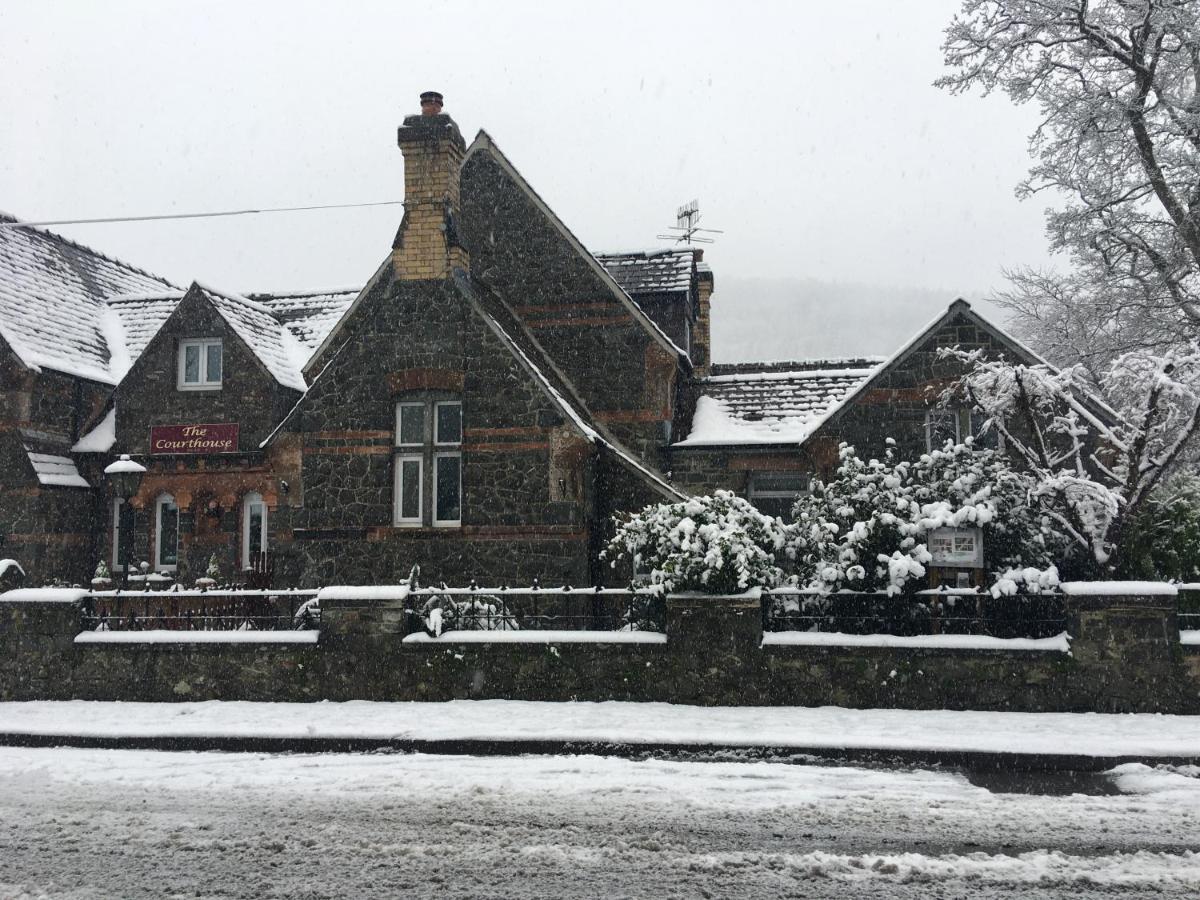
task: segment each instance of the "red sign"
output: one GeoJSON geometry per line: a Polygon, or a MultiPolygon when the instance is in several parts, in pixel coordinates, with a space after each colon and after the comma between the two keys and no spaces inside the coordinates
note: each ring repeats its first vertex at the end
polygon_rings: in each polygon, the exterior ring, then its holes
{"type": "Polygon", "coordinates": [[[151,428],[150,443],[150,454],[209,454],[238,452],[239,424],[207,424],[156,426],[151,428]]]}

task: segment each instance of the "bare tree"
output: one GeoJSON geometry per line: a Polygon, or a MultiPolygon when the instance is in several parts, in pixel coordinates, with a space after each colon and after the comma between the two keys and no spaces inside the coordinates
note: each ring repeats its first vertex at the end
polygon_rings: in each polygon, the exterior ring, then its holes
{"type": "Polygon", "coordinates": [[[1074,271],[1064,276],[1025,270],[1014,274],[1013,288],[997,299],[1015,313],[1017,329],[1042,350],[1066,363],[1083,363],[1097,378],[1102,365],[1122,353],[1168,342],[1184,346],[1200,332],[1200,3],[1195,0],[967,0],[947,30],[943,50],[949,71],[936,84],[957,93],[977,86],[985,92],[1002,89],[1017,103],[1038,102],[1043,119],[1029,141],[1036,162],[1017,193],[1025,198],[1048,190],[1060,193],[1066,202],[1046,212],[1051,247],[1070,255],[1074,271]]]}

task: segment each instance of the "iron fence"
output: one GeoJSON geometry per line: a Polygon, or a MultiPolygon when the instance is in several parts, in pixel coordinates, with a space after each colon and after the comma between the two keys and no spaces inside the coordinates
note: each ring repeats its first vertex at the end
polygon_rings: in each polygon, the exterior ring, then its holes
{"type": "Polygon", "coordinates": [[[832,632],[861,635],[874,634],[909,636],[940,634],[984,635],[1002,638],[1038,638],[1054,636],[1066,630],[1066,615],[1062,597],[1056,594],[993,597],[988,593],[969,591],[927,591],[914,595],[891,596],[881,593],[826,593],[793,589],[776,589],[763,598],[764,630],[832,632]]]}
{"type": "Polygon", "coordinates": [[[528,630],[607,631],[663,631],[665,605],[661,597],[638,588],[570,587],[543,587],[537,584],[527,588],[482,588],[473,583],[467,588],[419,587],[410,591],[406,604],[407,633],[423,631],[434,635],[449,631],[505,631],[528,630]]]}
{"type": "Polygon", "coordinates": [[[94,591],[84,597],[82,612],[82,628],[91,631],[182,630],[213,631],[253,630],[271,631],[316,629],[321,622],[316,590],[247,590],[228,588],[186,590],[94,591]]]}

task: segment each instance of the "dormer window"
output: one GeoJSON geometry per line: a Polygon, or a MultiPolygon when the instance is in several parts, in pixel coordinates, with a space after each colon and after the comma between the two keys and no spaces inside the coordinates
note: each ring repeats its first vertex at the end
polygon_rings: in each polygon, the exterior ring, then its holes
{"type": "Polygon", "coordinates": [[[220,390],[223,370],[223,348],[221,339],[195,339],[180,342],[179,349],[177,386],[179,390],[220,390]]]}

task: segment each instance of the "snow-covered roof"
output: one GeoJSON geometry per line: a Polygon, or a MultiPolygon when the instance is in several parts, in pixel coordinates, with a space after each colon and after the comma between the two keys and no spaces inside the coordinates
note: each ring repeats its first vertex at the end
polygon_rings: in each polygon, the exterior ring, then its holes
{"type": "Polygon", "coordinates": [[[202,285],[196,285],[238,336],[246,343],[271,374],[281,385],[301,391],[307,390],[302,370],[310,351],[282,324],[269,307],[239,295],[223,293],[202,285]]]}
{"type": "Polygon", "coordinates": [[[361,285],[356,287],[337,288],[283,293],[250,293],[247,297],[268,307],[276,317],[311,354],[321,344],[361,290],[361,285]]]}
{"type": "Polygon", "coordinates": [[[621,287],[630,295],[649,294],[685,293],[690,290],[695,268],[696,249],[658,248],[660,249],[595,254],[597,259],[621,287]]]}
{"type": "MultiPolygon", "coordinates": [[[[176,288],[169,281],[102,254],[43,229],[30,227],[0,227],[0,333],[25,365],[37,368],[43,367],[106,383],[114,383],[121,377],[112,371],[105,300],[114,295],[165,291],[176,288]]],[[[0,215],[0,222],[15,222],[14,218],[0,215]]]]}
{"type": "Polygon", "coordinates": [[[111,450],[115,443],[116,412],[115,408],[109,410],[103,419],[93,428],[81,437],[71,448],[72,452],[81,453],[105,453],[111,450]]]}
{"type": "Polygon", "coordinates": [[[778,368],[779,364],[768,364],[757,372],[750,366],[714,367],[715,374],[700,381],[700,392],[690,433],[676,447],[759,444],[799,443],[807,438],[814,426],[877,371],[879,364],[866,359],[852,359],[839,365],[833,360],[822,360],[811,366],[802,361],[789,364],[792,368],[778,368]],[[725,372],[729,367],[740,371],[725,372]]]}
{"type": "Polygon", "coordinates": [[[26,448],[27,455],[39,482],[44,485],[53,486],[76,487],[89,488],[89,484],[80,474],[73,460],[65,456],[35,452],[26,448]]]}

